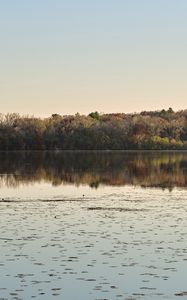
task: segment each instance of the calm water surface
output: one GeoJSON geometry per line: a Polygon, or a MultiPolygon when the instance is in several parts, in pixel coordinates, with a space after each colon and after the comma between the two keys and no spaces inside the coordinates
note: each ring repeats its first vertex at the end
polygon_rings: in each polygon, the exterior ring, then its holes
{"type": "Polygon", "coordinates": [[[56,299],[76,300],[157,299],[187,299],[187,287],[186,283],[187,271],[187,223],[186,219],[187,211],[187,153],[120,153],[78,152],[56,153],[44,152],[22,153],[0,153],[0,247],[1,251],[0,262],[0,299],[43,299],[47,300],[56,299]]]}

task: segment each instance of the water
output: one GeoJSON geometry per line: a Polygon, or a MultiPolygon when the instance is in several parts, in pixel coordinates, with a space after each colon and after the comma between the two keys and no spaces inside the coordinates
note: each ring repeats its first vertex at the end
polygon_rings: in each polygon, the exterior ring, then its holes
{"type": "Polygon", "coordinates": [[[187,153],[98,153],[68,153],[37,152],[33,153],[0,153],[0,247],[1,251],[0,262],[0,299],[43,299],[47,300],[56,299],[78,300],[155,299],[180,299],[187,296],[186,278],[187,272],[187,223],[186,219],[187,207],[187,153]]]}

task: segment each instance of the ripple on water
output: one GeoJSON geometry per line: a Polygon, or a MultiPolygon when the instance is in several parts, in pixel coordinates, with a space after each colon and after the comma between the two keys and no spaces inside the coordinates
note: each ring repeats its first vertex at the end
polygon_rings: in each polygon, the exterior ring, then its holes
{"type": "Polygon", "coordinates": [[[84,202],[65,198],[65,201],[33,201],[16,201],[9,199],[8,204],[5,200],[0,202],[0,245],[1,249],[0,266],[1,276],[0,291],[1,299],[41,299],[50,300],[54,297],[60,299],[64,298],[69,300],[80,299],[94,300],[135,299],[174,299],[187,296],[185,289],[185,282],[187,262],[186,256],[187,252],[186,246],[187,226],[185,213],[187,209],[187,199],[185,191],[178,190],[171,193],[159,191],[153,193],[148,189],[139,189],[129,188],[122,191],[95,198],[85,195],[84,202]]]}

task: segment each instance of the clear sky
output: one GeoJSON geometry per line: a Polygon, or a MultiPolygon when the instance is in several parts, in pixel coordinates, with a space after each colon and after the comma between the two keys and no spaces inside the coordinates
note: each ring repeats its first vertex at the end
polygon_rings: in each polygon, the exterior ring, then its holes
{"type": "Polygon", "coordinates": [[[34,114],[38,116],[47,116],[53,113],[70,114],[78,112],[87,114],[92,111],[107,112],[132,112],[144,110],[152,110],[171,107],[176,110],[187,108],[187,0],[30,0],[0,0],[0,112],[18,112],[22,114],[34,114]]]}

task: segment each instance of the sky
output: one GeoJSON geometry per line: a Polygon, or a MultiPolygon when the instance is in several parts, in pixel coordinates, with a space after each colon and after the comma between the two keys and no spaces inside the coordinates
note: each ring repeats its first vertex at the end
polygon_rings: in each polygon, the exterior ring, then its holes
{"type": "Polygon", "coordinates": [[[138,112],[144,110],[157,110],[171,107],[175,110],[187,109],[187,0],[63,0],[0,0],[0,113],[15,112],[45,117],[54,113],[65,114],[73,114],[78,112],[85,115],[95,110],[102,113],[117,112],[138,112]]]}

